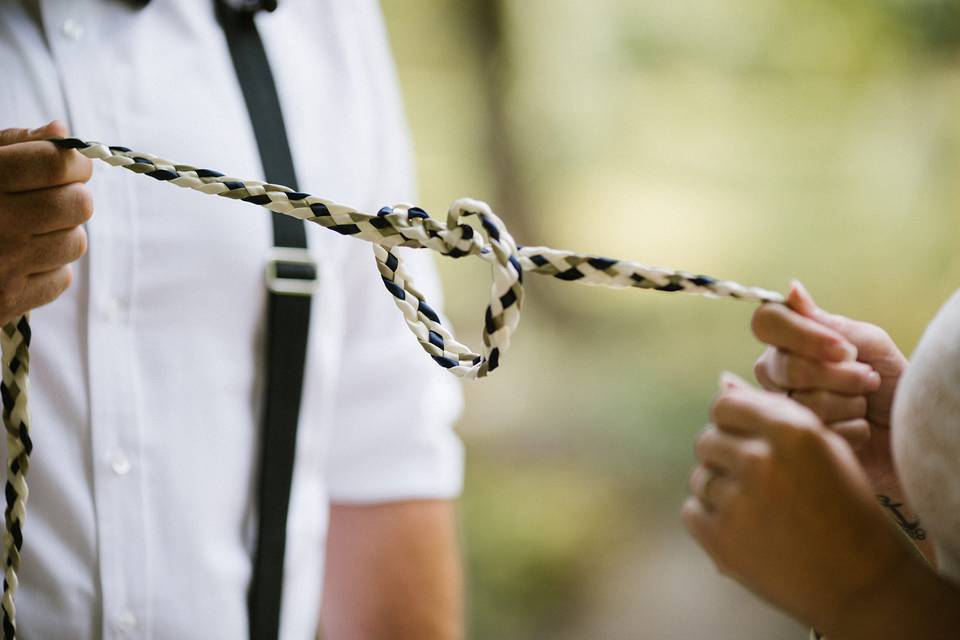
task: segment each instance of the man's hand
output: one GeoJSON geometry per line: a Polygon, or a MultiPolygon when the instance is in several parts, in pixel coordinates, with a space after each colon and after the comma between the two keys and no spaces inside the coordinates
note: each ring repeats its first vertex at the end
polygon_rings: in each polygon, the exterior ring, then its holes
{"type": "Polygon", "coordinates": [[[84,184],[92,174],[92,161],[73,150],[60,150],[43,139],[54,136],[67,136],[67,131],[63,124],[54,122],[35,130],[9,129],[0,131],[0,327],[27,311],[51,302],[67,289],[72,280],[71,263],[80,258],[87,250],[87,237],[83,225],[93,214],[92,194],[84,184]]]}
{"type": "Polygon", "coordinates": [[[755,373],[760,384],[769,390],[785,391],[795,400],[811,409],[832,429],[847,439],[854,448],[877,493],[899,495],[899,484],[893,464],[890,445],[890,410],[896,387],[907,364],[906,359],[886,332],[874,325],[825,312],[817,306],[802,285],[794,283],[789,293],[786,306],[769,304],[761,306],[753,316],[753,331],[757,338],[770,346],[755,364],[755,373]]]}
{"type": "Polygon", "coordinates": [[[915,562],[899,534],[891,526],[876,503],[868,480],[847,443],[837,434],[827,428],[814,412],[781,394],[753,389],[742,381],[726,373],[725,387],[712,406],[711,421],[695,445],[699,464],[690,479],[692,497],[684,504],[683,517],[688,530],[714,559],[719,569],[794,616],[823,630],[834,629],[850,605],[906,563],[915,562]]]}
{"type": "Polygon", "coordinates": [[[854,458],[853,450],[812,411],[781,394],[754,389],[731,374],[725,374],[724,387],[711,409],[711,420],[695,446],[700,464],[689,479],[692,496],[684,503],[683,518],[688,530],[714,560],[719,570],[738,580],[750,590],[835,640],[935,640],[960,637],[960,588],[939,576],[914,555],[874,501],[869,480],[854,458]]]}

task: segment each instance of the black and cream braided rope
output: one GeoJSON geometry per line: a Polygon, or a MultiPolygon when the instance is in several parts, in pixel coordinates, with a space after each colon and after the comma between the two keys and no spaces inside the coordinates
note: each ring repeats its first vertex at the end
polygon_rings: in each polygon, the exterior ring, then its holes
{"type": "Polygon", "coordinates": [[[23,527],[28,491],[26,480],[32,443],[29,434],[28,391],[29,347],[31,336],[28,315],[24,315],[15,323],[8,324],[0,330],[0,345],[2,349],[2,379],[0,383],[0,395],[3,405],[3,420],[7,435],[8,464],[5,491],[6,500],[3,551],[4,574],[2,598],[0,604],[4,638],[15,638],[15,610],[14,597],[18,583],[17,575],[23,539],[23,527]]]}
{"type": "MultiPolygon", "coordinates": [[[[353,208],[285,187],[256,180],[230,178],[216,171],[172,163],[152,155],[74,138],[55,138],[50,141],[58,146],[152,178],[205,193],[247,202],[310,222],[344,235],[370,241],[382,280],[421,346],[439,365],[464,378],[482,378],[497,368],[518,324],[524,298],[523,275],[526,271],[584,284],[647,289],[767,302],[783,302],[781,294],[711,277],[545,247],[521,247],[486,203],[470,199],[461,199],[452,204],[445,223],[431,217],[421,208],[407,204],[385,207],[375,214],[362,213],[353,208]],[[426,248],[454,258],[474,256],[491,263],[493,273],[489,304],[486,309],[481,353],[475,352],[455,338],[415,287],[397,251],[397,247],[426,248]],[[464,221],[476,217],[478,227],[464,221]]],[[[26,405],[26,373],[30,333],[26,318],[3,329],[4,419],[8,434],[9,458],[6,519],[7,533],[4,538],[5,578],[2,602],[5,636],[10,639],[14,631],[13,602],[27,489],[24,479],[30,451],[26,405]]]]}
{"type": "Polygon", "coordinates": [[[429,216],[423,209],[409,205],[385,207],[375,214],[362,213],[350,207],[281,186],[255,180],[230,178],[216,171],[175,164],[152,155],[116,146],[70,138],[51,140],[62,148],[75,149],[86,156],[192,190],[260,205],[268,209],[314,223],[338,233],[371,242],[382,279],[424,350],[440,365],[465,378],[479,378],[496,369],[518,323],[523,300],[522,274],[527,271],[585,284],[638,288],[765,301],[783,301],[780,294],[710,277],[544,247],[519,247],[505,226],[485,202],[461,198],[452,204],[445,224],[429,216]],[[398,247],[428,248],[449,257],[477,256],[493,265],[493,281],[484,324],[482,354],[478,354],[456,340],[417,290],[394,249],[398,247]],[[479,220],[478,228],[462,222],[471,215],[479,220]]]}

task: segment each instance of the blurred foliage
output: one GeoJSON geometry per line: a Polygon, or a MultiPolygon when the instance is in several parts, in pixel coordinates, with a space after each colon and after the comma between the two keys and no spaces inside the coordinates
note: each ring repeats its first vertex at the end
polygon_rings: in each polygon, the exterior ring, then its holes
{"type": "MultiPolygon", "coordinates": [[[[960,73],[960,3],[946,0],[687,0],[681,3],[646,0],[383,0],[417,147],[423,205],[439,213],[454,198],[470,195],[491,201],[523,243],[565,247],[681,268],[783,290],[792,276],[803,279],[825,308],[882,324],[908,352],[939,305],[960,279],[960,73]]],[[[701,428],[718,372],[725,368],[747,375],[760,348],[749,336],[750,305],[631,291],[609,291],[528,277],[529,301],[513,346],[496,376],[467,387],[468,404],[460,429],[468,448],[468,477],[463,503],[464,536],[470,571],[472,632],[477,639],[590,638],[797,638],[798,629],[715,575],[676,523],[695,434],[701,428]]],[[[478,335],[490,275],[479,265],[442,261],[448,310],[463,338],[478,335]]]]}

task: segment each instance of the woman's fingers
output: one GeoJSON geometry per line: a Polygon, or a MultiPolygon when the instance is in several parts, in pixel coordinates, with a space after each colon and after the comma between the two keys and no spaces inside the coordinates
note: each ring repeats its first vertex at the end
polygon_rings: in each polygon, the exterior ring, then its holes
{"type": "Polygon", "coordinates": [[[823,422],[830,423],[865,418],[867,411],[867,398],[863,395],[851,396],[834,393],[830,391],[817,390],[809,391],[794,391],[789,394],[793,400],[807,407],[817,414],[823,422]]]}
{"type": "Polygon", "coordinates": [[[718,471],[706,465],[701,464],[696,467],[691,474],[688,483],[689,493],[699,501],[709,511],[723,508],[736,493],[736,480],[727,474],[718,471]]]}
{"type": "Polygon", "coordinates": [[[752,320],[753,333],[760,341],[783,350],[798,354],[811,359],[838,362],[856,359],[857,349],[838,332],[781,304],[764,304],[755,311],[752,320]]]}
{"type": "Polygon", "coordinates": [[[778,392],[784,391],[773,381],[768,372],[770,368],[772,360],[776,357],[777,348],[768,346],[754,364],[754,373],[757,380],[761,387],[769,391],[778,392]]]}
{"type": "Polygon", "coordinates": [[[857,451],[864,447],[871,439],[871,427],[869,422],[864,418],[838,421],[826,425],[828,429],[836,433],[846,440],[853,450],[857,451]]]}
{"type": "Polygon", "coordinates": [[[717,396],[711,408],[711,420],[721,430],[742,435],[762,435],[776,438],[782,433],[803,430],[822,428],[822,422],[812,411],[787,397],[777,394],[745,387],[728,387],[717,396]]]}
{"type": "Polygon", "coordinates": [[[764,360],[765,374],[773,384],[781,389],[794,391],[825,390],[846,395],[861,395],[874,392],[880,386],[880,377],[871,366],[856,361],[828,362],[812,360],[795,354],[777,350],[764,360]]]}
{"type": "Polygon", "coordinates": [[[724,431],[713,424],[708,424],[700,434],[694,445],[694,453],[697,459],[704,465],[716,470],[721,474],[738,475],[745,464],[749,463],[755,460],[757,456],[767,449],[767,445],[759,439],[728,431],[724,431]]]}

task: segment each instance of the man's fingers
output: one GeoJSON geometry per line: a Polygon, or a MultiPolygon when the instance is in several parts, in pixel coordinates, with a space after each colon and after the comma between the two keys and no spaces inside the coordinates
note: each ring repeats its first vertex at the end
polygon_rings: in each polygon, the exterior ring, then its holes
{"type": "Polygon", "coordinates": [[[760,341],[775,347],[813,359],[837,362],[856,359],[856,348],[838,332],[810,318],[804,316],[783,305],[767,303],[761,306],[754,312],[752,323],[753,333],[760,341]]]}
{"type": "Polygon", "coordinates": [[[29,243],[27,261],[34,273],[44,273],[75,261],[84,255],[87,249],[87,236],[83,227],[79,226],[71,229],[54,232],[35,237],[29,243]]]}
{"type": "Polygon", "coordinates": [[[0,227],[8,230],[19,229],[23,235],[30,234],[35,235],[72,228],[87,222],[93,214],[93,198],[90,190],[85,184],[73,183],[67,185],[12,194],[8,194],[0,199],[0,227]]]}
{"type": "Polygon", "coordinates": [[[880,385],[880,376],[869,365],[855,361],[835,362],[824,362],[813,360],[790,353],[778,351],[770,358],[766,371],[773,383],[780,388],[793,391],[814,390],[827,390],[846,395],[860,395],[874,392],[880,385]]]}
{"type": "Polygon", "coordinates": [[[815,413],[826,423],[865,418],[867,410],[867,399],[864,395],[849,396],[822,390],[815,390],[811,391],[798,391],[790,393],[790,397],[795,401],[809,408],[815,413]]]}
{"type": "Polygon", "coordinates": [[[44,140],[51,137],[65,137],[69,134],[66,126],[61,122],[56,120],[34,129],[18,128],[12,128],[0,130],[0,146],[4,146],[21,142],[44,140]]]}
{"type": "Polygon", "coordinates": [[[36,141],[44,140],[53,137],[66,137],[69,133],[67,128],[61,121],[55,120],[48,123],[32,129],[22,128],[13,128],[0,130],[0,146],[5,146],[21,142],[36,141]]]}
{"type": "Polygon", "coordinates": [[[53,301],[69,287],[72,281],[73,274],[70,265],[65,265],[45,273],[39,273],[29,276],[28,281],[21,300],[21,308],[17,311],[22,314],[27,311],[47,304],[53,301]]]}
{"type": "Polygon", "coordinates": [[[834,422],[827,425],[827,428],[844,438],[855,451],[859,450],[865,446],[871,439],[871,427],[868,421],[862,417],[857,419],[834,422]]]}
{"type": "Polygon", "coordinates": [[[74,150],[63,150],[46,141],[28,141],[0,147],[0,192],[13,193],[58,186],[76,182],[86,182],[92,175],[92,161],[74,150]]]}

